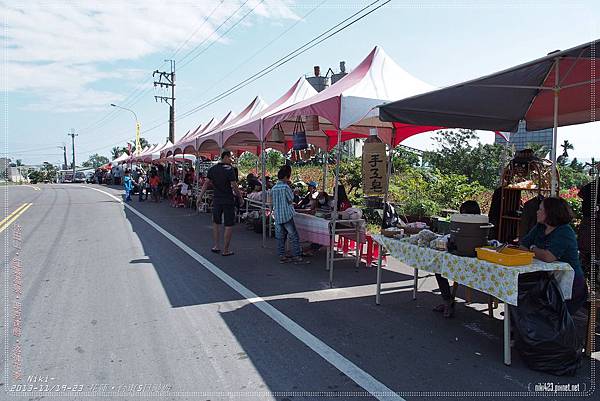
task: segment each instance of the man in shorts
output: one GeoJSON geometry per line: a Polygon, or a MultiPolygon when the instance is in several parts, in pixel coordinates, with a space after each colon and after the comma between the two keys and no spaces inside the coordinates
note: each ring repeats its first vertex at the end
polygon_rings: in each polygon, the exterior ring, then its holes
{"type": "Polygon", "coordinates": [[[208,170],[207,177],[200,192],[198,199],[203,199],[204,192],[210,184],[213,188],[213,246],[211,251],[226,256],[233,255],[233,252],[229,249],[235,217],[235,200],[234,193],[239,198],[240,204],[243,204],[243,198],[237,184],[237,180],[235,171],[232,165],[232,157],[230,151],[224,150],[221,155],[221,161],[217,164],[208,170]],[[219,245],[220,241],[220,225],[224,222],[224,246],[222,252],[219,245]]]}

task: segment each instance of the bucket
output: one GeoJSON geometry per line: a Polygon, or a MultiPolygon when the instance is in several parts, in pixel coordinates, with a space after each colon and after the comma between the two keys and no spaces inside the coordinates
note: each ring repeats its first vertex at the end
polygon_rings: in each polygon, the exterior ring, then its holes
{"type": "Polygon", "coordinates": [[[276,124],[278,125],[274,126],[271,132],[271,140],[272,142],[283,143],[285,140],[285,136],[282,128],[280,124],[276,124]]]}

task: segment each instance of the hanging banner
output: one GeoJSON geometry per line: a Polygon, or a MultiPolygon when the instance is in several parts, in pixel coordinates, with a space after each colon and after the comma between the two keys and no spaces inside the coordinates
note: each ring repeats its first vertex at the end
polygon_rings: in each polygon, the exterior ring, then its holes
{"type": "Polygon", "coordinates": [[[387,164],[386,147],[385,143],[365,143],[363,147],[362,162],[363,192],[364,196],[379,195],[383,196],[388,183],[387,170],[387,164]]]}

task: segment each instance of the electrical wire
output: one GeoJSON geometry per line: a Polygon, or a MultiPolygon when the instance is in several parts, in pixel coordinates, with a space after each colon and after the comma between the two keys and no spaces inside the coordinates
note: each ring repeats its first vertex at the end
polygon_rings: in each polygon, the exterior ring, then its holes
{"type": "Polygon", "coordinates": [[[209,18],[213,17],[212,16],[219,7],[223,4],[224,0],[221,0],[217,5],[204,19],[204,20],[200,26],[178,47],[175,51],[171,56],[170,59],[175,59],[175,57],[180,50],[201,30],[206,24],[209,18]]]}
{"type": "MultiPolygon", "coordinates": [[[[125,107],[130,107],[136,104],[141,98],[152,90],[152,87],[144,89],[142,85],[152,80],[154,77],[147,77],[138,83],[138,89],[134,90],[121,104],[125,107]]],[[[99,130],[115,119],[118,113],[118,110],[113,109],[99,120],[89,126],[82,129],[79,131],[88,131],[85,133],[91,133],[99,130]]],[[[174,55],[189,42],[194,35],[202,28],[207,21],[222,4],[225,0],[222,0],[211,12],[208,17],[205,18],[203,23],[197,28],[195,32],[180,45],[173,55],[174,55]]],[[[246,0],[242,5],[231,14],[229,16],[213,33],[214,34],[216,32],[240,10],[242,9],[249,0],[246,0]]],[[[181,59],[178,61],[180,62],[190,55],[206,42],[212,35],[211,35],[196,46],[181,59]]],[[[225,35],[227,33],[249,15],[249,12],[232,27],[225,32],[225,35]]],[[[208,50],[209,46],[194,57],[195,59],[201,54],[208,50]]],[[[261,0],[251,11],[252,11],[265,0],[261,0]]],[[[164,62],[157,68],[160,69],[166,63],[164,62]]],[[[218,37],[221,38],[224,34],[223,34],[218,37]]],[[[184,66],[188,64],[187,62],[184,66]]]]}
{"type": "Polygon", "coordinates": [[[212,33],[200,43],[193,48],[185,54],[182,58],[177,61],[180,63],[184,63],[184,60],[191,55],[196,51],[203,45],[231,19],[236,14],[243,8],[248,1],[249,0],[247,0],[231,14],[215,29],[214,29],[212,33]]]}
{"type": "MultiPolygon", "coordinates": [[[[376,7],[361,15],[360,14],[364,12],[382,0],[376,0],[363,8],[312,39],[258,72],[249,77],[220,94],[197,106],[183,113],[175,119],[178,121],[183,119],[231,95],[246,86],[267,75],[276,69],[289,62],[305,52],[339,33],[391,2],[391,0],[386,1],[376,7]],[[352,20],[355,16],[359,16],[353,20],[352,20]],[[338,30],[334,30],[342,25],[338,30]]],[[[141,135],[150,132],[168,123],[168,121],[164,121],[142,131],[141,135]]],[[[113,145],[104,146],[87,152],[95,151],[118,145],[121,141],[113,145]]]]}
{"type": "Polygon", "coordinates": [[[253,82],[261,78],[307,51],[342,31],[389,3],[392,0],[388,0],[366,13],[357,18],[335,31],[324,37],[323,36],[361,13],[380,1],[376,0],[356,13],[342,21],[326,31],[302,45],[278,60],[249,77],[220,94],[197,106],[181,114],[177,119],[182,119],[203,109],[227,97],[253,82]]]}
{"type": "MultiPolygon", "coordinates": [[[[262,52],[267,48],[280,39],[295,27],[301,22],[305,20],[310,15],[329,0],[324,0],[315,6],[294,23],[269,42],[264,46],[242,62],[232,70],[211,85],[211,86],[200,91],[200,93],[206,93],[215,87],[229,77],[234,73],[238,71],[245,66],[258,55],[262,52]]],[[[194,102],[188,102],[178,107],[185,107],[194,102]]],[[[160,120],[154,120],[150,125],[154,123],[160,120]]]]}

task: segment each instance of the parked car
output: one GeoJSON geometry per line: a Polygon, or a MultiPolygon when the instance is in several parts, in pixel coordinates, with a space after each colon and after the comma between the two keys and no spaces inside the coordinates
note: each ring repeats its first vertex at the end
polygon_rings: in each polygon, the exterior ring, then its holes
{"type": "Polygon", "coordinates": [[[85,173],[81,172],[76,172],[72,182],[77,183],[85,183],[86,181],[86,177],[85,173]]]}
{"type": "Polygon", "coordinates": [[[86,183],[95,183],[95,176],[94,172],[88,172],[86,175],[86,183]]]}

